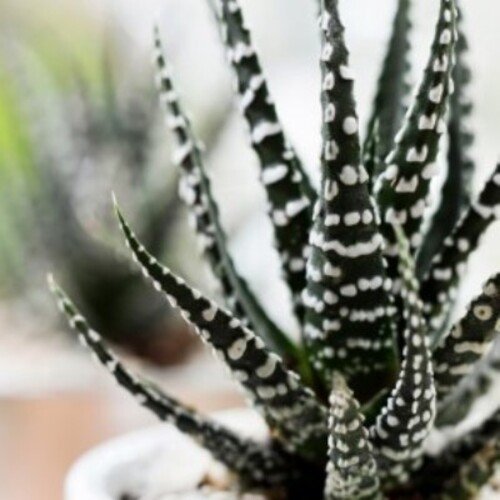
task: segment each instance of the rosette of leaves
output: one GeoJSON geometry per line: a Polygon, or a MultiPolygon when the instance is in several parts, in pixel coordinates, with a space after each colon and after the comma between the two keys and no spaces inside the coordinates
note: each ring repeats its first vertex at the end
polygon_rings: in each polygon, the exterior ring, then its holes
{"type": "Polygon", "coordinates": [[[218,305],[159,262],[136,235],[116,204],[120,226],[135,260],[173,307],[177,308],[238,381],[271,430],[267,443],[244,439],[164,393],[160,388],[137,377],[112,353],[54,281],[51,285],[74,330],[116,380],[146,407],[193,438],[235,474],[241,490],[280,490],[285,498],[365,499],[386,498],[472,498],[490,477],[498,460],[499,410],[464,435],[446,442],[437,456],[426,452],[431,431],[463,422],[476,402],[492,385],[499,368],[497,349],[487,350],[500,331],[500,274],[490,278],[458,323],[451,324],[450,315],[463,270],[482,235],[500,213],[500,165],[477,197],[469,192],[468,182],[473,170],[468,149],[472,140],[465,123],[470,111],[467,94],[469,71],[465,63],[466,42],[457,0],[441,0],[435,34],[421,82],[407,109],[409,56],[410,0],[400,0],[371,118],[363,145],[360,138],[351,70],[337,0],[322,0],[319,20],[322,118],[321,189],[314,190],[279,120],[238,0],[219,0],[216,13],[244,118],[249,126],[252,146],[260,162],[262,184],[268,196],[268,208],[285,281],[291,291],[293,312],[301,326],[302,340],[296,343],[272,321],[232,260],[198,141],[180,101],[158,29],[155,33],[155,53],[161,102],[179,146],[177,158],[182,177],[184,198],[190,208],[206,259],[221,285],[227,303],[218,305]],[[442,195],[433,212],[429,183],[441,167],[438,157],[442,135],[449,135],[448,165],[442,195]]]}

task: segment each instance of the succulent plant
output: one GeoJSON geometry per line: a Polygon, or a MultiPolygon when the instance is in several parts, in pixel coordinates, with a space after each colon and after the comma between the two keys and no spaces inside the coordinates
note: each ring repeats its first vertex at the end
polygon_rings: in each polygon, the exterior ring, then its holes
{"type": "Polygon", "coordinates": [[[160,388],[135,376],[106,346],[59,287],[51,282],[59,303],[82,340],[122,386],[161,419],[172,423],[199,443],[236,475],[241,489],[279,490],[287,498],[363,499],[376,498],[471,498],[488,481],[499,458],[500,417],[498,409],[478,427],[446,441],[436,455],[427,450],[433,432],[458,424],[468,417],[475,402],[491,388],[500,367],[497,347],[487,352],[500,330],[500,274],[490,278],[463,318],[454,324],[452,314],[463,271],[482,234],[500,213],[500,165],[477,197],[470,193],[469,180],[475,168],[469,156],[471,136],[464,124],[471,110],[466,90],[470,75],[464,57],[467,45],[456,0],[441,0],[435,35],[420,87],[405,110],[410,88],[406,80],[409,61],[410,0],[400,0],[372,114],[363,147],[361,143],[348,53],[336,0],[322,0],[319,22],[322,46],[320,59],[322,116],[321,189],[314,189],[281,125],[238,1],[218,0],[216,12],[229,62],[234,71],[242,113],[250,128],[251,144],[260,162],[261,175],[283,273],[293,300],[293,311],[302,329],[301,343],[293,342],[270,318],[232,261],[203,159],[203,151],[179,100],[158,28],[155,32],[155,52],[161,101],[178,144],[177,160],[182,174],[182,196],[190,208],[205,256],[221,286],[226,305],[218,305],[159,262],[141,243],[116,204],[120,226],[134,257],[144,272],[229,369],[271,429],[268,443],[246,439],[166,395],[160,388]],[[448,168],[441,198],[433,212],[429,184],[439,169],[440,137],[449,134],[448,168]]]}

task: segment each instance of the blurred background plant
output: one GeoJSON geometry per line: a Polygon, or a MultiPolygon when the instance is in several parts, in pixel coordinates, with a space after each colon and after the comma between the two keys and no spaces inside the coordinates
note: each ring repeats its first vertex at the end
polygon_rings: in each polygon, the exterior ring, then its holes
{"type": "MultiPolygon", "coordinates": [[[[2,85],[0,91],[2,141],[0,151],[1,199],[0,230],[0,292],[10,305],[19,305],[32,319],[51,316],[50,308],[45,307],[44,273],[55,266],[62,271],[67,285],[80,299],[87,313],[104,332],[107,338],[160,365],[181,361],[193,343],[185,325],[115,250],[109,201],[111,189],[117,190],[134,212],[143,238],[156,253],[175,261],[179,250],[179,233],[176,229],[179,207],[175,186],[176,170],[170,159],[170,150],[159,115],[149,62],[133,56],[131,39],[111,23],[100,41],[76,32],[77,43],[66,44],[57,37],[47,39],[34,32],[23,32],[3,43],[2,85]]],[[[205,117],[202,133],[209,153],[213,149],[229,115],[229,107],[218,103],[205,117]]],[[[194,274],[198,267],[191,262],[189,272],[194,274]]]]}

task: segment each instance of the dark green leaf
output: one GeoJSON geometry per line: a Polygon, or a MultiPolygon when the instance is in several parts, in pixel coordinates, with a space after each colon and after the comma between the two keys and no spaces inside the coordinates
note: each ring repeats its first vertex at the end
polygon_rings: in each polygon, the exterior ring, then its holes
{"type": "Polygon", "coordinates": [[[228,58],[235,72],[237,81],[237,91],[240,98],[240,106],[250,129],[252,145],[260,161],[261,167],[261,179],[267,193],[269,204],[269,213],[274,229],[276,243],[281,260],[283,273],[292,293],[295,311],[299,320],[303,320],[303,307],[300,295],[305,286],[305,261],[307,253],[312,208],[316,195],[284,133],[266,83],[257,54],[253,47],[250,32],[245,26],[241,8],[237,0],[219,0],[219,19],[223,41],[227,49],[228,58]]]}
{"type": "Polygon", "coordinates": [[[425,312],[430,324],[433,343],[437,343],[445,332],[446,325],[461,276],[465,270],[470,255],[477,248],[480,238],[486,230],[500,215],[500,164],[499,164],[483,189],[477,200],[472,203],[453,231],[451,236],[447,238],[441,251],[434,259],[430,270],[422,284],[421,293],[425,307],[425,312]]]}
{"type": "Polygon", "coordinates": [[[353,395],[340,375],[334,374],[333,388],[330,398],[330,413],[329,426],[330,430],[329,445],[329,460],[327,466],[327,476],[325,490],[325,500],[354,499],[358,500],[381,499],[380,484],[377,472],[377,465],[374,458],[368,431],[363,425],[364,419],[360,411],[360,405],[353,395]]]}
{"type": "Polygon", "coordinates": [[[394,148],[385,160],[386,166],[376,182],[375,190],[382,219],[383,233],[388,243],[386,251],[391,277],[397,274],[397,248],[392,224],[395,223],[401,226],[409,240],[413,252],[420,247],[422,240],[421,227],[428,200],[430,182],[435,172],[440,137],[446,130],[445,117],[452,85],[451,76],[454,58],[456,18],[455,0],[441,0],[441,6],[433,44],[430,53],[430,57],[418,92],[408,112],[402,128],[396,137],[394,148]]]}
{"type": "Polygon", "coordinates": [[[159,387],[132,374],[124,365],[106,346],[98,333],[91,329],[85,320],[61,289],[50,279],[51,289],[58,300],[60,309],[66,316],[72,328],[76,330],[82,343],[92,351],[98,362],[102,364],[123,388],[136,398],[138,403],[149,409],[161,420],[173,424],[182,432],[187,434],[209,451],[216,459],[241,476],[242,480],[251,485],[281,485],[292,472],[287,462],[285,453],[276,448],[238,437],[235,433],[223,426],[204,417],[195,411],[188,408],[164,393],[159,387]]]}
{"type": "Polygon", "coordinates": [[[451,391],[456,388],[460,380],[472,372],[475,362],[479,360],[487,349],[490,343],[496,335],[500,335],[500,274],[497,274],[484,285],[482,293],[471,304],[466,315],[451,330],[447,337],[435,350],[433,354],[436,386],[439,399],[441,400],[451,391]]]}
{"type": "Polygon", "coordinates": [[[464,419],[469,415],[474,404],[478,399],[489,393],[493,386],[497,383],[500,372],[500,341],[498,336],[488,354],[475,364],[472,371],[467,368],[470,373],[462,378],[459,385],[439,404],[436,425],[440,427],[455,425],[464,419]]]}
{"type": "Polygon", "coordinates": [[[410,40],[411,24],[410,20],[411,0],[398,0],[398,6],[394,21],[392,34],[378,84],[378,90],[376,94],[372,116],[369,121],[365,144],[363,148],[364,164],[373,184],[375,179],[380,173],[378,169],[382,166],[385,158],[390,152],[393,146],[395,136],[402,124],[411,87],[408,81],[410,69],[409,55],[411,49],[410,40]]]}
{"type": "Polygon", "coordinates": [[[148,253],[136,238],[117,208],[117,213],[129,247],[146,275],[150,277],[157,289],[164,292],[172,306],[177,308],[194,327],[204,341],[214,348],[218,356],[246,390],[255,405],[262,413],[271,427],[278,431],[278,436],[287,447],[308,458],[319,459],[326,453],[327,419],[327,411],[310,389],[305,387],[297,374],[286,369],[280,357],[269,351],[259,337],[246,327],[229,312],[218,307],[215,303],[187,285],[182,279],[176,276],[148,253]]]}
{"type": "Polygon", "coordinates": [[[296,347],[280,329],[271,321],[243,278],[238,273],[228,250],[227,238],[220,222],[219,211],[211,192],[210,182],[206,173],[200,146],[194,134],[188,118],[182,107],[172,81],[171,72],[165,57],[158,29],[155,28],[155,61],[158,68],[158,82],[161,100],[166,112],[169,125],[178,143],[177,160],[182,171],[181,187],[180,191],[193,216],[197,233],[202,245],[204,254],[214,274],[221,284],[224,296],[231,308],[240,319],[248,318],[252,327],[256,330],[270,348],[282,355],[291,363],[299,364],[300,353],[296,347]]]}
{"type": "Polygon", "coordinates": [[[424,443],[432,427],[435,414],[435,390],[432,369],[431,356],[428,346],[425,322],[423,318],[423,306],[419,298],[418,283],[415,276],[415,264],[410,254],[409,242],[404,236],[402,230],[398,228],[395,232],[399,240],[400,256],[399,263],[402,280],[401,296],[404,304],[404,319],[406,323],[404,338],[403,358],[398,379],[385,406],[376,420],[370,431],[381,478],[386,484],[404,484],[410,479],[412,471],[420,465],[424,451],[424,443]]]}
{"type": "Polygon", "coordinates": [[[339,17],[337,0],[325,0],[320,22],[322,37],[321,69],[322,87],[321,97],[323,113],[322,178],[320,200],[316,206],[311,237],[312,252],[307,265],[307,288],[302,296],[307,309],[304,337],[314,366],[329,391],[333,371],[339,371],[347,378],[358,399],[367,400],[391,380],[395,370],[395,353],[389,319],[394,312],[389,300],[390,283],[386,279],[381,247],[383,237],[378,233],[376,218],[368,190],[368,174],[360,162],[358,123],[353,95],[353,78],[349,65],[349,55],[344,40],[344,30],[339,17]]]}
{"type": "Polygon", "coordinates": [[[452,78],[455,84],[455,90],[450,100],[450,116],[448,124],[448,130],[449,142],[447,175],[441,191],[441,198],[437,209],[433,217],[417,259],[417,273],[420,278],[427,272],[433,258],[438,252],[447,236],[458,221],[463,211],[470,203],[471,191],[471,182],[475,167],[470,155],[470,147],[473,142],[474,138],[469,129],[467,121],[470,116],[472,109],[469,93],[469,85],[471,78],[471,72],[465,59],[468,51],[468,43],[463,30],[463,22],[461,10],[459,10],[457,29],[458,35],[456,47],[457,62],[453,70],[452,78]]]}

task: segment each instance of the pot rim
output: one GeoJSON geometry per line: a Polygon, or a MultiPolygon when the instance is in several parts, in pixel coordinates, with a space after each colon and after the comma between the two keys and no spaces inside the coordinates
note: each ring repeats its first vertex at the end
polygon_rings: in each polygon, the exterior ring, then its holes
{"type": "MultiPolygon", "coordinates": [[[[115,500],[120,488],[120,479],[116,476],[128,466],[132,472],[134,463],[162,448],[162,443],[169,443],[169,446],[177,446],[185,450],[192,451],[194,459],[199,453],[200,461],[207,456],[206,452],[197,445],[189,438],[176,429],[172,424],[160,423],[142,429],[133,431],[110,439],[84,452],[73,464],[67,473],[64,485],[64,500],[115,500]]],[[[258,437],[265,437],[265,425],[257,413],[249,408],[235,408],[216,412],[211,415],[214,419],[238,431],[243,435],[258,437]]],[[[142,475],[137,471],[137,478],[142,475]]]]}

